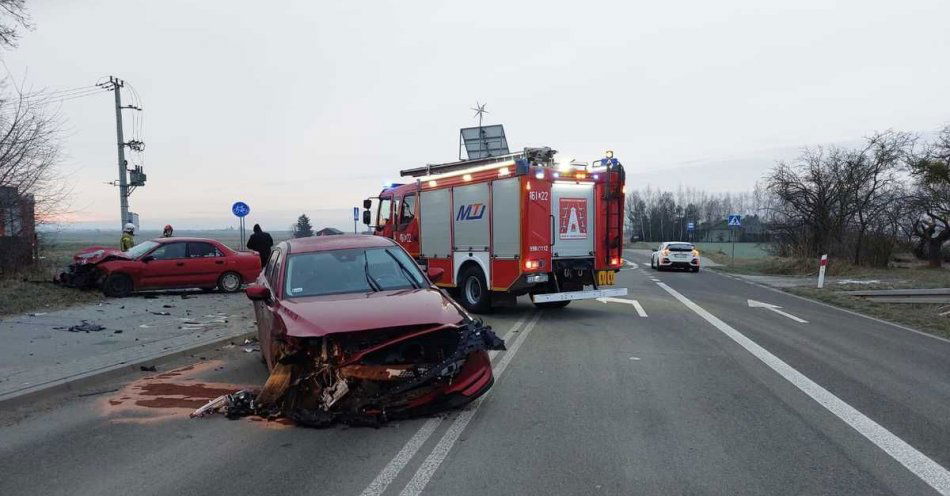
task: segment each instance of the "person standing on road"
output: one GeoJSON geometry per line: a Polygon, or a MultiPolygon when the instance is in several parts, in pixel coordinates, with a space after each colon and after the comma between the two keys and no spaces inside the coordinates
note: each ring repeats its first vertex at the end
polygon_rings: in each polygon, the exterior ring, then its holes
{"type": "Polygon", "coordinates": [[[173,228],[170,224],[164,226],[162,237],[166,237],[166,238],[174,236],[173,235],[173,228]]]}
{"type": "Polygon", "coordinates": [[[264,232],[258,224],[253,225],[253,233],[249,238],[247,244],[247,248],[257,252],[260,257],[262,270],[266,265],[270,255],[273,244],[273,240],[269,233],[264,232]]]}
{"type": "Polygon", "coordinates": [[[123,233],[120,239],[120,247],[123,252],[127,251],[135,245],[134,240],[134,232],[135,228],[134,224],[130,223],[126,223],[123,229],[123,233]]]}

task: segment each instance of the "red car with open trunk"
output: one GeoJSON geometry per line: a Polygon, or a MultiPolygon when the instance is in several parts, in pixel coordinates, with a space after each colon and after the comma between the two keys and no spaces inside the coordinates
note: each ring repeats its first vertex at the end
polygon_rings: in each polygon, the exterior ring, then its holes
{"type": "Polygon", "coordinates": [[[278,243],[257,282],[245,290],[254,304],[262,350],[272,375],[257,399],[261,404],[274,404],[286,416],[306,425],[325,425],[335,420],[376,422],[390,418],[468,403],[486,392],[494,382],[487,349],[503,349],[503,344],[482,321],[476,320],[429,280],[441,277],[441,269],[431,268],[427,276],[395,241],[370,235],[340,235],[296,239],[278,243]]]}

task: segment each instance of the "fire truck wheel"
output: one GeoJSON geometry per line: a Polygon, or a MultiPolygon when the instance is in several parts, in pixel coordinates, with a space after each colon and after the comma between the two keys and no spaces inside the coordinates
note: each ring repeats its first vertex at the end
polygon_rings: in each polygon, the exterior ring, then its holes
{"type": "Polygon", "coordinates": [[[487,313],[491,309],[490,298],[490,291],[487,285],[486,280],[480,268],[476,265],[471,264],[465,267],[461,272],[459,279],[459,295],[461,304],[468,310],[475,313],[487,313]]]}
{"type": "Polygon", "coordinates": [[[133,290],[133,284],[132,280],[128,275],[119,273],[113,273],[107,277],[102,286],[103,292],[106,296],[113,297],[125,297],[131,294],[133,290]]]}

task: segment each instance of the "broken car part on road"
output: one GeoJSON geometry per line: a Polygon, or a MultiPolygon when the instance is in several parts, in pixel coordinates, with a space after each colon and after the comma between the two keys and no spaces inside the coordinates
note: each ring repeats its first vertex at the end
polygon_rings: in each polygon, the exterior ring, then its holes
{"type": "Polygon", "coordinates": [[[292,340],[280,353],[280,357],[261,391],[244,390],[216,398],[192,413],[193,418],[217,412],[223,413],[230,419],[254,414],[268,418],[286,417],[301,425],[317,427],[327,426],[338,420],[352,424],[377,425],[389,419],[424,413],[440,408],[462,406],[481,394],[458,394],[464,389],[477,388],[479,393],[486,391],[492,385],[470,380],[454,384],[467,368],[481,367],[481,363],[471,363],[471,358],[485,357],[486,350],[505,350],[504,342],[479,320],[470,319],[456,326],[437,325],[411,329],[400,328],[292,340]]]}

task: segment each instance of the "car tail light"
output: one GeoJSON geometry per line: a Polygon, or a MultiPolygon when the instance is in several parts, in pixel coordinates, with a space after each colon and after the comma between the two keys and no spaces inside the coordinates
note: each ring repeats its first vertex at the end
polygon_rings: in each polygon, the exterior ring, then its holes
{"type": "Polygon", "coordinates": [[[525,263],[525,269],[528,270],[532,270],[540,268],[540,262],[537,260],[526,260],[525,263]]]}
{"type": "Polygon", "coordinates": [[[612,258],[611,261],[611,265],[618,265],[620,262],[621,261],[617,258],[612,258]]]}

